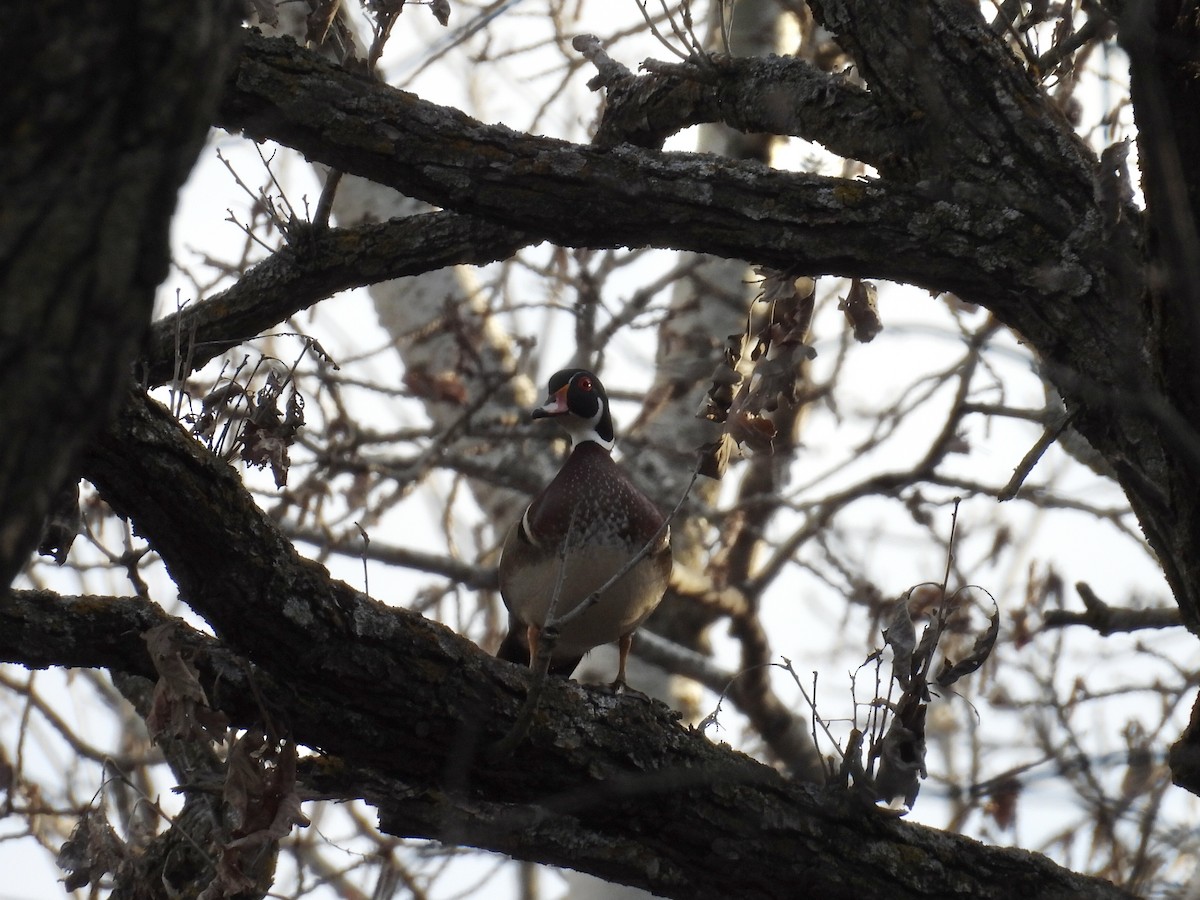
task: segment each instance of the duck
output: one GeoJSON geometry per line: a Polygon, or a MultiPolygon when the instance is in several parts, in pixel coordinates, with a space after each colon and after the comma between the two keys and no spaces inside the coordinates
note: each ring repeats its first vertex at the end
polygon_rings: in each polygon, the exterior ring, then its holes
{"type": "Polygon", "coordinates": [[[660,603],[667,587],[672,567],[669,526],[659,508],[637,488],[612,458],[615,437],[608,396],[598,376],[583,368],[567,368],[550,376],[546,402],[532,411],[532,420],[555,420],[572,437],[572,450],[556,475],[530,503],[510,529],[503,544],[499,566],[499,590],[509,614],[509,630],[497,653],[498,658],[522,665],[534,666],[539,638],[548,621],[558,625],[558,636],[551,652],[548,672],[568,678],[586,653],[600,645],[617,643],[618,669],[613,688],[626,688],[626,665],[634,634],[660,603]],[[579,606],[627,565],[628,571],[600,594],[592,605],[577,614],[579,606]]]}

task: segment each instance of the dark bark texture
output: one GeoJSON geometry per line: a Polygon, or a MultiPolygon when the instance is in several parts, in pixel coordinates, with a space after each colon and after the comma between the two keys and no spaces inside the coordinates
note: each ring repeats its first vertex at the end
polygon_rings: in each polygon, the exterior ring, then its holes
{"type": "MultiPolygon", "coordinates": [[[[336,763],[313,763],[301,774],[308,796],[364,797],[379,808],[381,828],[396,835],[430,837],[579,869],[669,896],[692,898],[821,896],[1008,897],[1017,888],[1043,897],[1126,896],[1108,884],[1067,872],[1034,853],[996,848],[884,816],[847,793],[818,791],[680,725],[664,705],[555,679],[548,683],[529,733],[513,754],[496,755],[492,747],[513,726],[532,677],[527,671],[484,655],[472,643],[436,623],[365,597],[298,554],[243,488],[236,473],[195,442],[162,407],[135,391],[85,458],[86,475],[160,553],[189,605],[213,627],[215,640],[178,625],[179,646],[194,660],[213,703],[247,728],[262,721],[336,757],[336,763]]],[[[10,595],[0,606],[0,656],[34,666],[67,662],[150,674],[140,632],[165,618],[137,600],[58,598],[29,592],[10,595]]]]}
{"type": "MultiPolygon", "coordinates": [[[[809,272],[882,278],[950,292],[989,309],[1036,348],[1044,370],[1073,412],[1073,423],[1115,470],[1163,567],[1186,625],[1200,633],[1200,439],[1195,430],[1195,304],[1196,192],[1183,161],[1200,158],[1188,98],[1194,95],[1196,3],[1113,4],[1134,59],[1134,86],[1147,168],[1149,219],[1133,205],[1120,145],[1096,156],[1078,139],[1067,120],[972,6],[951,1],[888,6],[847,1],[811,4],[853,58],[869,89],[863,94],[795,59],[696,63],[691,83],[677,64],[640,87],[621,81],[619,120],[643,123],[632,136],[653,144],[672,126],[721,117],[730,124],[762,126],[768,113],[762,106],[721,102],[756,81],[799,85],[796,112],[773,103],[769,116],[787,131],[854,154],[880,171],[879,180],[855,181],[773,171],[765,166],[702,155],[647,152],[608,136],[609,147],[583,147],[487,125],[328,65],[284,41],[250,40],[218,114],[222,126],[294,146],[308,156],[379,181],[420,199],[526,230],[555,243],[578,246],[657,246],[700,251],[809,272]],[[844,100],[857,113],[836,126],[820,107],[844,100]],[[626,107],[640,96],[653,103],[653,128],[626,107]]],[[[1200,785],[1177,770],[1179,782],[1196,791],[1200,785]]]]}
{"type": "Polygon", "coordinates": [[[0,179],[0,393],[0,527],[0,582],[7,586],[33,550],[53,495],[75,471],[79,450],[113,411],[118,388],[149,323],[154,292],[167,273],[169,226],[177,192],[192,167],[204,139],[224,74],[237,48],[236,2],[201,2],[183,16],[172,2],[57,2],[18,4],[6,11],[0,47],[5,87],[0,96],[0,144],[4,149],[0,179]]]}
{"type": "MultiPolygon", "coordinates": [[[[1164,0],[1115,8],[1132,59],[1149,214],[1130,202],[1118,147],[1096,158],[972,4],[949,0],[907,3],[825,0],[811,5],[853,58],[866,90],[788,59],[695,62],[622,79],[603,146],[579,146],[487,125],[333,65],[289,42],[248,34],[212,121],[448,209],[406,222],[301,235],[228,292],[156,328],[142,370],[156,384],[176,375],[176,355],[199,364],[201,342],[222,349],[341,288],[465,261],[486,262],[540,239],[571,247],[651,246],[693,250],[802,271],[890,279],[957,294],[992,311],[1033,345],[1084,435],[1115,469],[1162,564],[1186,625],[1200,632],[1200,441],[1196,438],[1197,249],[1196,3],[1164,0]],[[856,181],[774,171],[760,164],[646,149],[678,126],[715,120],[806,136],[875,166],[880,178],[856,181]]],[[[132,4],[126,17],[86,3],[90,47],[65,40],[84,29],[23,12],[38,39],[3,49],[39,75],[7,94],[5,128],[32,132],[5,168],[6,213],[0,220],[1,432],[26,436],[0,450],[0,563],[9,575],[34,542],[40,511],[85,444],[84,474],[162,557],[185,602],[211,625],[215,639],[177,626],[213,702],[240,725],[270,722],[331,758],[308,763],[301,776],[310,796],[363,797],[378,806],[383,830],[485,847],[681,897],[1109,897],[1120,892],[1023,852],[996,848],[883,817],[845,794],[818,792],[680,726],[663,706],[559,681],[547,685],[528,734],[511,756],[490,751],[515,721],[531,676],[491,658],[442,626],[367,598],[301,557],[224,466],[139,391],[120,389],[120,418],[89,442],[130,356],[165,264],[166,228],[175,191],[194,155],[214,89],[194,72],[217,73],[230,40],[224,17],[203,4],[179,22],[153,4],[132,4]]],[[[154,674],[139,634],[163,617],[142,601],[19,594],[0,599],[0,659],[31,665],[102,666],[137,677],[154,674]]],[[[1172,753],[1177,781],[1200,793],[1200,726],[1192,728],[1172,753]]]]}
{"type": "Polygon", "coordinates": [[[183,376],[246,340],[339,291],[459,264],[485,264],[510,256],[532,239],[522,233],[475,218],[444,212],[435,212],[354,228],[304,229],[301,223],[293,223],[291,243],[257,266],[227,290],[157,321],[149,334],[137,372],[140,381],[155,386],[183,376]]]}

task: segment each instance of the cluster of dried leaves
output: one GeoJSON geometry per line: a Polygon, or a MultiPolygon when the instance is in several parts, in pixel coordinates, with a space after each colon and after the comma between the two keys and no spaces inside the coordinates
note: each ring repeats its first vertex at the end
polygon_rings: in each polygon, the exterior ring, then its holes
{"type": "MultiPolygon", "coordinates": [[[[701,449],[700,473],[717,479],[724,474],[734,445],[762,455],[773,452],[776,427],[770,415],[782,406],[794,407],[800,403],[806,365],[816,352],[806,343],[814,312],[817,281],[810,277],[759,267],[762,286],[743,332],[727,336],[722,363],[716,368],[699,417],[723,425],[721,438],[701,449]],[[767,307],[758,315],[758,303],[767,307]]],[[[943,655],[936,674],[931,670],[951,617],[959,611],[961,592],[947,594],[946,583],[918,644],[908,602],[912,592],[899,600],[883,638],[894,655],[888,696],[875,699],[868,733],[853,729],[842,757],[838,779],[872,800],[890,804],[900,797],[911,810],[926,774],[925,722],[932,688],[946,689],[981,666],[992,652],[999,632],[999,609],[997,605],[987,628],[964,657],[956,661],[943,655]]],[[[882,330],[874,285],[852,278],[847,296],[838,304],[859,343],[871,342],[882,330]]]]}
{"type": "MultiPolygon", "coordinates": [[[[870,724],[866,733],[853,729],[839,772],[840,782],[871,801],[891,805],[901,798],[906,809],[913,808],[923,779],[927,777],[926,760],[926,721],[928,708],[939,688],[943,691],[981,667],[991,654],[999,634],[1000,616],[995,601],[987,629],[978,636],[968,653],[956,661],[942,653],[936,674],[932,668],[942,639],[953,616],[965,612],[963,601],[969,592],[961,590],[948,595],[943,584],[937,592],[940,597],[918,641],[910,609],[915,588],[897,601],[890,625],[884,631],[885,644],[892,650],[892,671],[887,697],[876,697],[871,706],[870,724]]],[[[872,656],[877,661],[881,653],[872,656]]]]}
{"type": "Polygon", "coordinates": [[[803,363],[816,355],[806,341],[814,309],[816,282],[814,278],[760,267],[756,270],[762,279],[762,290],[747,316],[745,331],[727,336],[722,360],[712,374],[712,383],[698,417],[723,425],[721,438],[702,449],[701,474],[718,479],[724,474],[735,445],[755,453],[772,453],[777,428],[769,416],[783,403],[794,407],[799,400],[799,385],[803,377],[803,363]],[[756,303],[765,304],[766,312],[760,315],[756,303]]]}
{"type": "Polygon", "coordinates": [[[217,453],[229,442],[244,463],[259,468],[270,468],[277,488],[286,487],[291,463],[289,452],[305,422],[303,397],[297,389],[291,372],[282,375],[273,368],[268,368],[264,385],[254,394],[236,376],[220,384],[202,398],[200,413],[185,416],[192,424],[193,433],[217,453]],[[284,408],[279,408],[286,392],[284,408]]]}
{"type": "MultiPolygon", "coordinates": [[[[721,438],[701,448],[701,474],[720,479],[727,467],[735,446],[751,453],[773,453],[777,430],[771,416],[780,406],[795,407],[800,403],[806,363],[817,355],[807,342],[815,307],[817,279],[794,272],[758,267],[754,270],[761,280],[761,290],[748,315],[744,331],[727,336],[722,360],[711,375],[712,382],[698,416],[723,426],[721,438]]],[[[837,307],[844,312],[857,342],[870,342],[883,328],[877,309],[875,286],[853,278],[847,298],[837,307]]]]}
{"type": "MultiPolygon", "coordinates": [[[[174,623],[154,627],[143,635],[158,675],[145,721],[153,742],[174,747],[209,748],[217,752],[221,774],[219,782],[190,784],[176,789],[182,791],[198,791],[221,796],[220,821],[211,833],[215,836],[212,846],[197,848],[208,857],[208,871],[202,874],[200,900],[224,900],[266,890],[272,885],[279,844],[295,826],[307,826],[296,784],[297,748],[291,740],[259,730],[236,733],[230,729],[227,716],[211,707],[196,670],[176,641],[174,623]]],[[[57,865],[68,873],[63,881],[69,890],[97,884],[108,874],[119,877],[139,852],[136,842],[123,840],[111,824],[103,804],[96,798],[80,819],[57,856],[57,865]]]]}
{"type": "Polygon", "coordinates": [[[143,635],[153,664],[159,676],[154,688],[146,724],[152,739],[197,740],[205,744],[224,742],[229,724],[228,717],[211,707],[193,664],[183,656],[174,638],[174,625],[164,624],[149,630],[143,635]]]}

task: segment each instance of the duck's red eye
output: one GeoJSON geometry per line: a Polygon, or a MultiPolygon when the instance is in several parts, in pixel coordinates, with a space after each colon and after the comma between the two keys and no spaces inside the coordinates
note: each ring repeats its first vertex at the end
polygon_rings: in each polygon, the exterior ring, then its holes
{"type": "Polygon", "coordinates": [[[585,392],[591,392],[593,389],[593,382],[591,378],[587,376],[580,376],[575,382],[576,387],[585,392]]]}

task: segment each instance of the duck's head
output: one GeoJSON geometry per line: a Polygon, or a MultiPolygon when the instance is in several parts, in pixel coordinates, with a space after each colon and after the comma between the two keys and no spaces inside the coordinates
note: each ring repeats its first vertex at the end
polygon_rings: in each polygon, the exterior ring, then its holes
{"type": "Polygon", "coordinates": [[[556,418],[571,436],[575,447],[590,440],[607,450],[611,450],[616,442],[606,391],[598,377],[588,370],[574,368],[557,371],[549,380],[547,401],[532,411],[532,419],[556,418]]]}

